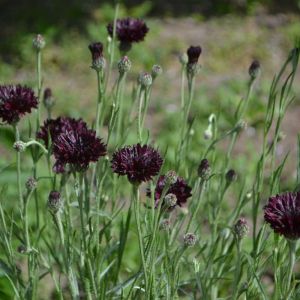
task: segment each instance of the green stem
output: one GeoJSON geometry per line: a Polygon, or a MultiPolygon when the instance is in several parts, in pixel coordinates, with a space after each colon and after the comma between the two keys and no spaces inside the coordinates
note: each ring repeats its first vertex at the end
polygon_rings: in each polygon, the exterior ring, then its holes
{"type": "Polygon", "coordinates": [[[144,96],[144,89],[141,89],[139,95],[139,106],[137,122],[138,134],[138,138],[140,143],[142,143],[142,126],[141,122],[142,118],[142,111],[144,96]]]}
{"type": "Polygon", "coordinates": [[[189,230],[191,225],[192,225],[194,220],[196,217],[200,207],[201,202],[201,198],[204,187],[204,185],[205,181],[202,179],[200,179],[199,188],[199,192],[197,200],[197,204],[196,209],[193,209],[192,212],[191,218],[190,218],[186,229],[186,233],[188,233],[189,230]]]}
{"type": "Polygon", "coordinates": [[[288,267],[287,280],[285,281],[286,287],[285,295],[285,299],[289,299],[289,296],[292,291],[292,290],[290,290],[292,284],[292,289],[293,289],[292,279],[294,264],[295,264],[296,256],[297,241],[288,240],[289,252],[289,262],[288,267]]]}
{"type": "MultiPolygon", "coordinates": [[[[41,50],[39,50],[36,52],[37,66],[37,82],[38,94],[37,94],[39,101],[41,97],[42,84],[41,71],[41,50]]],[[[40,106],[39,104],[37,111],[36,127],[37,129],[38,130],[40,126],[40,106]]]]}
{"type": "MultiPolygon", "coordinates": [[[[22,190],[21,173],[21,153],[17,151],[16,154],[17,172],[17,182],[18,188],[19,202],[20,208],[23,213],[24,209],[24,204],[22,190]]],[[[15,136],[15,140],[16,142],[20,140],[20,136],[19,131],[17,125],[15,125],[14,128],[15,136]]]]}
{"type": "Polygon", "coordinates": [[[146,261],[144,252],[143,237],[141,228],[140,215],[139,189],[138,185],[133,185],[134,197],[134,208],[136,224],[137,229],[138,233],[139,248],[142,262],[143,271],[144,273],[145,283],[146,295],[148,291],[148,278],[146,261]]]}

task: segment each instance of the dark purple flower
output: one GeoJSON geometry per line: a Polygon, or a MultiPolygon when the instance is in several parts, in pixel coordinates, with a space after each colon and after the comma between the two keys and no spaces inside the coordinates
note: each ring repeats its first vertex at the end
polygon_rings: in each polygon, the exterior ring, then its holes
{"type": "Polygon", "coordinates": [[[131,183],[135,183],[140,184],[141,182],[151,180],[152,176],[154,176],[158,174],[162,165],[163,161],[158,151],[151,147],[147,145],[142,145],[138,144],[131,146],[127,146],[119,150],[114,153],[111,161],[112,165],[113,172],[114,172],[120,175],[127,175],[128,179],[131,183]]]}
{"type": "MultiPolygon", "coordinates": [[[[139,42],[144,40],[144,38],[149,30],[149,29],[144,21],[139,19],[131,18],[125,18],[123,19],[118,19],[116,23],[116,36],[119,41],[124,44],[129,44],[129,45],[134,42],[139,42]]],[[[109,23],[107,27],[108,32],[110,36],[113,36],[113,23],[109,23]]]]}
{"type": "Polygon", "coordinates": [[[202,51],[201,47],[199,46],[190,46],[187,51],[188,59],[188,64],[197,64],[198,62],[198,60],[202,51]]]}
{"type": "Polygon", "coordinates": [[[87,129],[87,124],[81,119],[77,119],[66,117],[59,117],[55,119],[47,119],[41,127],[39,131],[37,132],[36,136],[38,139],[42,139],[47,147],[49,146],[49,137],[50,135],[52,141],[55,141],[56,137],[60,134],[66,131],[71,130],[77,131],[83,129],[87,129]]]}
{"type": "MultiPolygon", "coordinates": [[[[170,185],[169,189],[166,191],[166,195],[170,194],[174,194],[176,196],[177,200],[176,206],[177,205],[181,206],[180,207],[187,202],[187,199],[192,196],[191,191],[192,190],[190,186],[186,183],[184,179],[180,177],[177,177],[177,179],[175,183],[170,185]]],[[[162,196],[163,191],[166,184],[166,176],[163,175],[159,177],[154,193],[155,206],[156,205],[157,206],[159,201],[162,196]]],[[[151,198],[151,192],[148,188],[147,192],[147,196],[151,198]]]]}
{"type": "Polygon", "coordinates": [[[21,117],[27,113],[30,113],[33,108],[37,108],[38,104],[38,100],[34,93],[32,89],[25,86],[17,85],[0,85],[0,118],[5,122],[9,124],[15,123],[19,121],[21,117]]]}
{"type": "Polygon", "coordinates": [[[53,147],[53,153],[56,160],[54,167],[54,172],[60,173],[65,171],[65,165],[68,164],[70,165],[72,171],[80,172],[86,170],[88,167],[90,162],[96,162],[100,156],[104,156],[106,153],[106,145],[104,145],[100,139],[96,137],[96,132],[88,129],[83,126],[75,130],[71,129],[67,129],[63,132],[58,135],[54,140],[53,147]]]}
{"type": "Polygon", "coordinates": [[[103,44],[100,42],[93,42],[95,43],[91,43],[88,47],[92,55],[92,60],[94,61],[98,59],[98,58],[103,56],[103,44]]]}
{"type": "Polygon", "coordinates": [[[268,204],[264,208],[264,217],[266,222],[270,224],[271,227],[275,232],[285,236],[287,238],[293,240],[300,238],[300,192],[295,193],[291,192],[287,192],[282,194],[274,196],[269,198],[268,204]]]}

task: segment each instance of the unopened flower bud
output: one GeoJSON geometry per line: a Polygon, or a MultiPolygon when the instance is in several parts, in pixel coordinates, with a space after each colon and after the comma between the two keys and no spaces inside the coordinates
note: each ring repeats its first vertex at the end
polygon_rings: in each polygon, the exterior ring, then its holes
{"type": "Polygon", "coordinates": [[[37,34],[33,40],[33,47],[38,51],[39,51],[44,48],[46,43],[44,38],[41,34],[37,34]]]}
{"type": "Polygon", "coordinates": [[[186,53],[182,53],[179,57],[180,64],[181,63],[184,67],[188,62],[188,57],[186,53]]]}
{"type": "Polygon", "coordinates": [[[30,191],[34,190],[36,188],[37,184],[37,182],[35,178],[31,177],[26,181],[25,185],[27,190],[30,191]]]}
{"type": "Polygon", "coordinates": [[[53,107],[54,103],[54,99],[52,94],[52,90],[50,88],[46,88],[44,92],[43,98],[43,102],[44,106],[48,109],[53,107]]]}
{"type": "Polygon", "coordinates": [[[197,242],[197,238],[195,234],[191,233],[186,233],[184,236],[184,242],[185,246],[190,247],[194,246],[196,243],[197,242]]]}
{"type": "Polygon", "coordinates": [[[237,176],[236,172],[232,169],[231,169],[226,173],[225,177],[226,175],[226,181],[229,183],[231,183],[237,180],[237,176]]]}
{"type": "Polygon", "coordinates": [[[13,148],[18,152],[22,152],[25,151],[26,147],[26,143],[25,143],[21,141],[17,141],[13,144],[13,148]]]}
{"type": "Polygon", "coordinates": [[[63,201],[59,192],[57,191],[51,191],[48,198],[48,202],[47,204],[49,211],[53,214],[55,214],[61,211],[63,207],[63,201]]]}
{"type": "Polygon", "coordinates": [[[251,64],[249,68],[248,72],[252,80],[253,80],[257,78],[260,72],[260,64],[258,60],[254,60],[251,64]]]}
{"type": "Polygon", "coordinates": [[[128,73],[131,68],[131,62],[128,57],[129,56],[125,56],[123,57],[122,57],[120,61],[118,63],[118,69],[120,74],[128,73]]]}
{"type": "Polygon", "coordinates": [[[163,71],[161,66],[159,65],[153,65],[151,74],[154,80],[157,76],[158,76],[162,74],[163,71]]]}
{"type": "Polygon", "coordinates": [[[165,176],[166,183],[170,185],[175,184],[178,178],[178,177],[175,171],[171,170],[167,172],[165,176]]]}
{"type": "Polygon", "coordinates": [[[175,194],[170,193],[166,195],[164,199],[164,202],[168,208],[174,207],[175,206],[177,202],[177,198],[175,194]]]}
{"type": "Polygon", "coordinates": [[[164,231],[166,231],[170,229],[170,224],[171,224],[169,219],[163,219],[160,223],[160,229],[164,231]]]}
{"type": "Polygon", "coordinates": [[[209,163],[207,159],[202,159],[199,165],[198,170],[198,175],[201,179],[206,180],[208,180],[211,173],[211,169],[209,163]]]}
{"type": "Polygon", "coordinates": [[[212,129],[211,131],[211,126],[209,126],[204,132],[204,139],[209,140],[211,140],[213,136],[212,129]]]}
{"type": "Polygon", "coordinates": [[[138,81],[142,86],[142,87],[146,88],[150,86],[151,86],[152,82],[152,78],[151,74],[150,74],[146,72],[141,72],[139,76],[138,81]]]}
{"type": "Polygon", "coordinates": [[[240,218],[235,224],[233,228],[233,230],[239,240],[243,239],[248,233],[249,231],[249,227],[246,220],[244,218],[240,218]]]}

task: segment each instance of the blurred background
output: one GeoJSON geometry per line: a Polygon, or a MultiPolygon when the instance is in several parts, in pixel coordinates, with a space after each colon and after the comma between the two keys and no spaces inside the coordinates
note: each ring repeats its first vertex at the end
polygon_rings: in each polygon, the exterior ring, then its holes
{"type": "MultiPolygon", "coordinates": [[[[165,72],[155,83],[147,125],[152,131],[152,138],[162,147],[174,144],[172,135],[180,108],[180,77],[181,67],[178,61],[178,54],[185,52],[190,45],[201,45],[203,51],[201,58],[202,69],[197,81],[193,117],[197,117],[193,130],[195,144],[191,159],[199,160],[199,149],[206,143],[203,139],[203,133],[207,126],[207,117],[214,112],[219,118],[221,129],[227,130],[232,125],[234,112],[239,99],[245,95],[248,78],[248,67],[253,59],[258,59],[262,66],[262,74],[255,88],[255,95],[252,100],[247,118],[248,128],[241,136],[236,151],[236,163],[241,172],[250,154],[254,160],[259,144],[259,131],[262,121],[269,88],[274,75],[279,69],[300,33],[300,0],[241,0],[211,1],[181,0],[166,1],[155,0],[146,2],[130,0],[121,2],[120,9],[120,17],[131,16],[145,19],[150,30],[144,42],[134,46],[129,55],[133,65],[129,78],[128,98],[140,71],[150,70],[153,64],[161,64],[165,72]]],[[[96,97],[96,76],[90,68],[90,54],[87,45],[93,41],[101,41],[106,45],[107,37],[106,24],[112,21],[114,14],[114,1],[70,0],[66,1],[56,0],[0,0],[0,83],[21,83],[36,87],[35,54],[32,48],[32,39],[36,33],[44,34],[47,44],[43,52],[43,86],[52,88],[56,102],[54,109],[54,116],[63,115],[82,117],[89,122],[93,122],[96,97]]],[[[290,150],[286,175],[287,180],[295,175],[295,166],[297,135],[300,129],[299,119],[300,109],[299,103],[300,89],[299,75],[296,79],[295,89],[296,99],[283,125],[285,139],[278,154],[280,159],[290,150]]],[[[0,132],[0,167],[14,160],[11,148],[13,138],[10,129],[2,126],[0,132]]],[[[16,175],[12,167],[12,179],[16,175]]]]}

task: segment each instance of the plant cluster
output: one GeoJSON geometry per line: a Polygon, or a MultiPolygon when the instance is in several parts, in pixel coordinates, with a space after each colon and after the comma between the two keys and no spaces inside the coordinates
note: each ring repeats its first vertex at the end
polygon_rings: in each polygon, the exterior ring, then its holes
{"type": "Polygon", "coordinates": [[[193,124],[190,115],[193,105],[196,78],[201,72],[199,61],[203,49],[199,46],[191,46],[178,58],[182,66],[181,117],[178,121],[178,141],[176,149],[160,149],[150,131],[146,129],[145,122],[153,89],[162,72],[161,66],[155,64],[150,72],[141,72],[134,85],[131,100],[124,97],[129,80],[127,76],[131,69],[130,50],[133,44],[143,41],[149,29],[143,20],[130,18],[118,19],[118,6],[114,21],[107,26],[109,39],[106,46],[100,42],[91,43],[88,47],[91,53],[91,66],[97,79],[94,123],[89,124],[83,120],[65,116],[53,117],[54,97],[51,89],[42,87],[42,54],[46,45],[44,38],[38,34],[33,41],[37,65],[37,94],[29,87],[18,85],[0,85],[0,117],[4,125],[10,126],[14,133],[15,142],[12,146],[16,154],[16,187],[18,198],[11,208],[4,200],[5,188],[1,190],[0,225],[1,269],[8,280],[14,299],[43,299],[42,286],[51,282],[54,299],[243,299],[300,299],[300,289],[293,275],[298,240],[300,236],[300,213],[299,174],[294,191],[280,192],[280,178],[285,162],[276,162],[276,150],[280,137],[281,124],[288,106],[293,100],[292,85],[295,78],[300,52],[299,46],[292,50],[271,84],[264,122],[261,152],[256,168],[256,175],[250,183],[232,168],[232,153],[239,135],[246,127],[245,117],[261,69],[259,61],[253,61],[249,68],[249,80],[248,89],[236,108],[233,127],[226,130],[220,130],[216,114],[210,114],[208,127],[203,134],[208,143],[206,149],[199,149],[199,157],[190,169],[184,164],[188,157],[193,124]],[[28,152],[32,161],[31,176],[24,182],[22,160],[28,152]],[[224,141],[229,141],[222,164],[217,161],[216,149],[224,141]],[[31,113],[34,120],[26,132],[19,132],[20,124],[25,116],[31,113]],[[174,161],[171,166],[165,158],[166,151],[173,151],[174,161]],[[125,264],[131,251],[136,257],[136,265],[125,264]],[[229,200],[231,205],[229,214],[223,213],[224,202],[229,200]],[[264,280],[271,271],[272,284],[269,289],[264,280]],[[39,165],[47,165],[47,175],[40,174],[39,165]],[[118,70],[116,82],[112,85],[114,65],[118,70]],[[121,58],[114,64],[118,42],[121,58]],[[40,185],[46,186],[47,196],[39,192],[40,185]],[[270,199],[263,209],[265,194],[270,199]],[[124,101],[131,101],[131,107],[124,106],[124,101]],[[134,137],[134,142],[128,143],[129,135],[134,137]],[[271,243],[273,249],[271,253],[267,250],[271,243]],[[41,123],[42,114],[48,115],[41,123]],[[273,229],[274,233],[269,230],[267,224],[273,229]]]}

